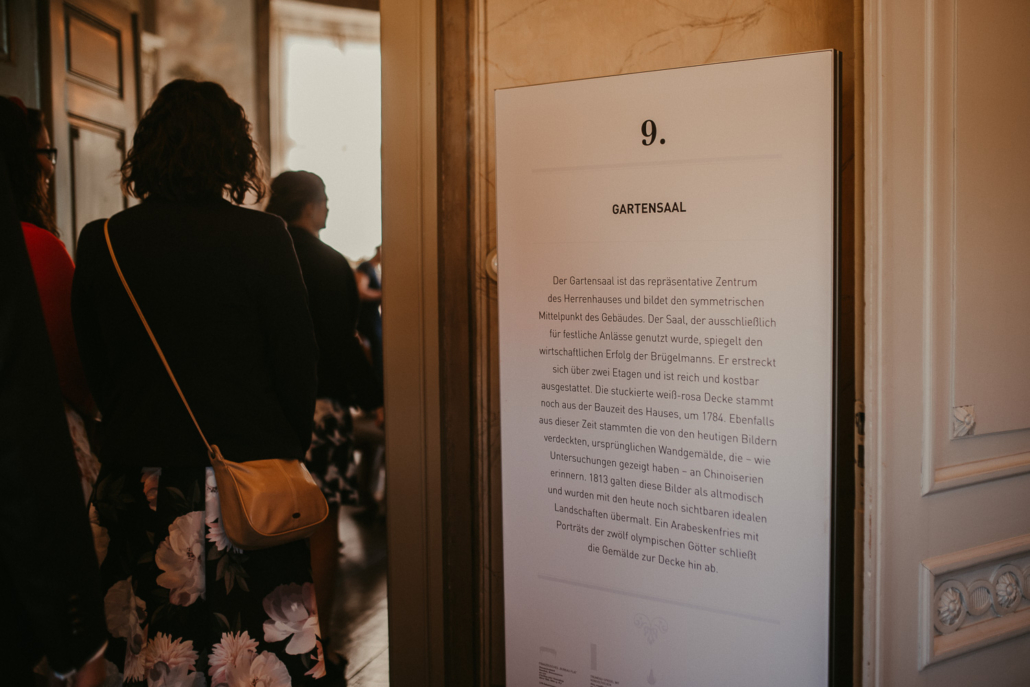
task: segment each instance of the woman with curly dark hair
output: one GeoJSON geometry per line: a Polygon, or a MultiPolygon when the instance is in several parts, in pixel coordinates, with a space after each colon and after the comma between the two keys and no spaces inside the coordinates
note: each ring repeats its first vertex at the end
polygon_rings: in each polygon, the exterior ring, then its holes
{"type": "Polygon", "coordinates": [[[238,206],[250,193],[259,198],[264,192],[259,161],[243,109],[218,84],[178,80],[166,85],[141,120],[122,170],[124,188],[143,202],[109,218],[88,224],[81,233],[73,295],[73,316],[86,373],[103,417],[100,445],[102,468],[91,502],[111,637],[106,657],[126,680],[178,685],[267,684],[298,686],[325,673],[306,539],[259,550],[242,551],[226,535],[221,523],[218,489],[198,427],[228,460],[303,459],[311,438],[318,354],[305,289],[289,234],[280,218],[238,206]],[[196,418],[196,427],[121,281],[111,252],[196,418]]]}

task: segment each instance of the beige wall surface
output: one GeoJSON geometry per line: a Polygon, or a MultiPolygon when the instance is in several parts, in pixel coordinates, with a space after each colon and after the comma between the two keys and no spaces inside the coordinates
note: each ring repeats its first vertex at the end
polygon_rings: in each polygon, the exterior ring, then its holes
{"type": "MultiPolygon", "coordinates": [[[[476,0],[471,17],[473,75],[474,183],[473,208],[479,276],[488,253],[496,244],[493,90],[509,87],[745,59],[832,48],[843,53],[842,170],[842,213],[843,247],[854,246],[854,149],[855,79],[854,2],[846,0],[476,0]]],[[[481,468],[490,492],[483,524],[490,537],[481,557],[482,579],[489,589],[482,639],[485,651],[484,684],[503,684],[503,563],[501,545],[500,447],[496,287],[483,276],[478,277],[478,392],[481,468]]],[[[854,321],[853,261],[845,259],[842,318],[854,321]]],[[[500,279],[504,278],[503,256],[500,256],[500,279]]]]}
{"type": "Polygon", "coordinates": [[[159,34],[164,40],[159,63],[159,87],[177,78],[183,78],[214,81],[223,85],[229,94],[243,106],[252,124],[256,123],[257,111],[254,4],[251,0],[207,0],[203,2],[187,2],[183,0],[165,0],[158,3],[157,25],[159,34]]]}

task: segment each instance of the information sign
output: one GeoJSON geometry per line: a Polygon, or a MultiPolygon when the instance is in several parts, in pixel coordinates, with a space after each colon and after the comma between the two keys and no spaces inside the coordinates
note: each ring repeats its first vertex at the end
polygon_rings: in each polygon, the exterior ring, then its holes
{"type": "Polygon", "coordinates": [[[506,663],[509,686],[751,685],[795,687],[827,684],[829,669],[837,222],[838,53],[821,52],[510,89],[496,92],[497,186],[506,663]]]}

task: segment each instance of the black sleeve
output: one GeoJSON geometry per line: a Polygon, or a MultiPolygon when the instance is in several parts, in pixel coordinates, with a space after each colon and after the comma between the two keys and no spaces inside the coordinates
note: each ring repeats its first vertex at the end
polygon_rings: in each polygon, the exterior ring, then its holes
{"type": "Polygon", "coordinates": [[[341,262],[339,280],[341,287],[341,319],[344,323],[349,337],[353,338],[356,328],[360,305],[360,298],[355,273],[344,257],[341,262]]]}
{"type": "Polygon", "coordinates": [[[347,358],[351,384],[353,391],[353,398],[359,408],[367,412],[372,411],[383,406],[383,386],[378,374],[372,364],[366,356],[364,349],[356,336],[352,336],[347,352],[347,358]]]}
{"type": "Polygon", "coordinates": [[[349,355],[350,346],[355,337],[359,303],[357,287],[353,271],[343,256],[334,252],[330,254],[323,254],[319,262],[313,265],[307,277],[313,303],[319,322],[319,345],[321,349],[319,393],[341,401],[345,405],[349,405],[353,393],[351,363],[349,355]]]}
{"type": "Polygon", "coordinates": [[[94,276],[103,265],[108,265],[110,260],[103,234],[103,220],[85,225],[77,243],[76,267],[72,287],[72,317],[79,354],[90,390],[101,412],[108,407],[109,394],[108,385],[112,377],[93,290],[94,276]]]}
{"type": "Polygon", "coordinates": [[[305,452],[310,445],[318,378],[318,348],[307,300],[307,293],[291,238],[284,227],[270,230],[271,239],[262,274],[257,275],[258,293],[272,383],[288,421],[295,430],[298,443],[305,452]]]}
{"type": "Polygon", "coordinates": [[[13,214],[6,167],[0,164],[0,418],[0,566],[0,583],[5,591],[5,621],[0,632],[4,662],[3,675],[8,678],[43,651],[53,669],[61,674],[78,668],[100,649],[107,636],[98,566],[80,484],[80,478],[68,430],[53,356],[21,228],[13,214]]]}

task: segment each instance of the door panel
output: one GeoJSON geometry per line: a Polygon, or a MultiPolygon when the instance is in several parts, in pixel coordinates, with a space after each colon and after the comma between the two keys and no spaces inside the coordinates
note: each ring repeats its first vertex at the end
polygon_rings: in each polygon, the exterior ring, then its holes
{"type": "Polygon", "coordinates": [[[0,0],[0,95],[16,96],[22,99],[28,107],[40,108],[38,60],[38,48],[37,19],[34,4],[17,0],[0,0]]]}
{"type": "Polygon", "coordinates": [[[866,0],[866,353],[866,527],[864,664],[866,685],[1015,686],[1030,683],[1030,449],[1027,338],[1030,333],[1027,174],[1030,140],[1027,134],[1030,16],[1025,0],[866,0]]]}
{"type": "Polygon", "coordinates": [[[955,182],[955,318],[956,322],[954,406],[968,408],[973,424],[966,436],[1030,429],[1030,296],[1030,170],[1025,163],[1030,146],[1030,57],[1025,44],[1030,35],[1030,2],[989,0],[975,3],[966,0],[957,3],[952,19],[955,29],[955,129],[954,158],[957,162],[955,182]]]}
{"type": "Polygon", "coordinates": [[[50,0],[50,90],[55,147],[68,152],[69,163],[57,167],[55,197],[58,223],[65,241],[74,256],[75,242],[83,226],[92,220],[108,216],[124,208],[128,201],[120,192],[118,170],[124,158],[127,141],[135,129],[137,113],[136,64],[135,54],[138,44],[135,17],[123,7],[100,0],[50,0]]]}
{"type": "Polygon", "coordinates": [[[65,5],[65,45],[68,78],[76,77],[91,85],[110,91],[116,98],[122,93],[121,35],[117,28],[109,25],[79,10],[73,6],[65,5]]]}

